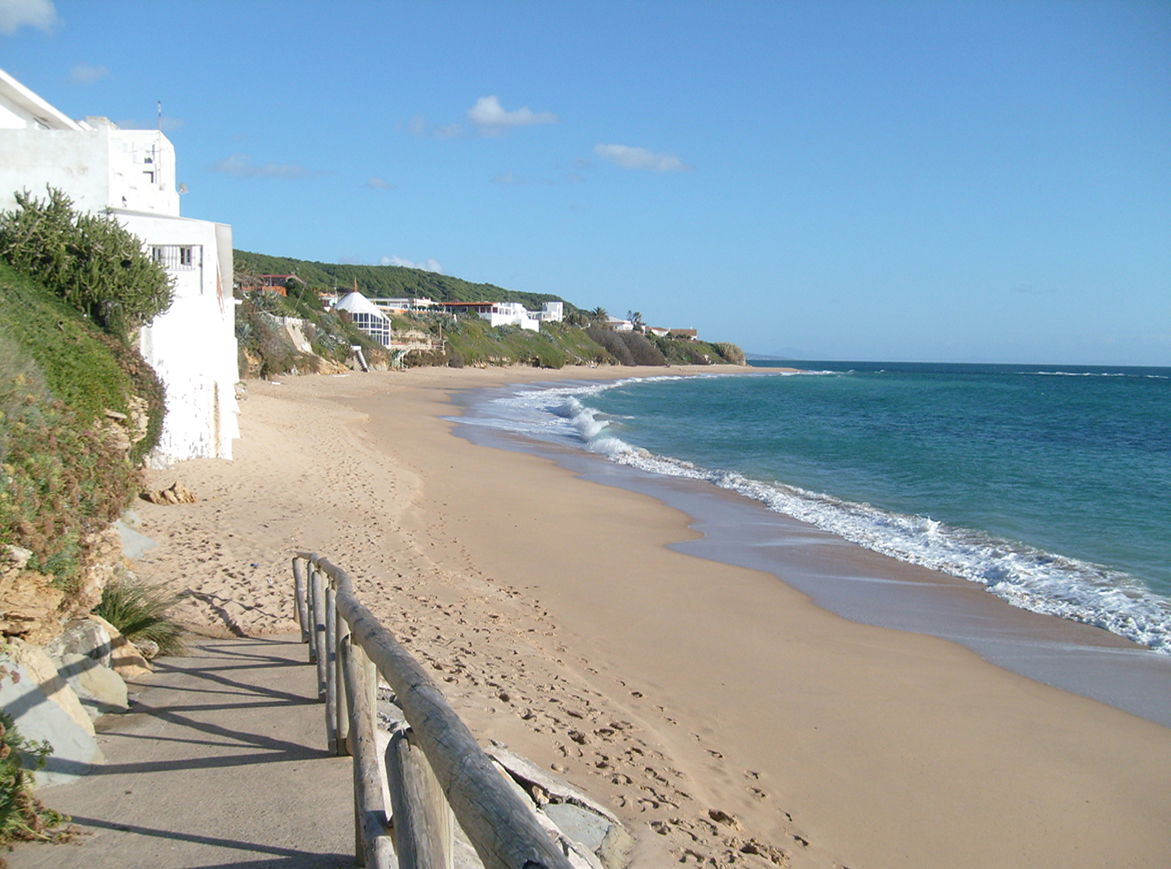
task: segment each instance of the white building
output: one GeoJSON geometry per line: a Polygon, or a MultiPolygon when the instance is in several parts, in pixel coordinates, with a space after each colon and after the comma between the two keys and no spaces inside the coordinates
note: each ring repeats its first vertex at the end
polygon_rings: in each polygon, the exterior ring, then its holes
{"type": "Polygon", "coordinates": [[[452,314],[461,314],[474,313],[486,320],[494,327],[510,325],[533,331],[539,331],[541,322],[559,322],[563,320],[564,302],[545,302],[541,312],[528,311],[520,302],[440,302],[434,304],[440,309],[452,314]]]}
{"type": "Polygon", "coordinates": [[[559,300],[554,302],[544,302],[542,311],[537,313],[538,319],[543,322],[562,322],[564,318],[564,303],[559,300]]]}
{"type": "Polygon", "coordinates": [[[427,311],[437,303],[428,298],[373,298],[369,300],[385,313],[427,311]]]}
{"type": "Polygon", "coordinates": [[[354,325],[385,347],[389,347],[391,343],[391,319],[371,301],[359,292],[354,291],[341,298],[334,306],[334,310],[349,312],[354,325]]]}
{"type": "Polygon", "coordinates": [[[490,310],[480,314],[483,318],[488,320],[491,326],[514,325],[526,330],[539,331],[539,318],[518,302],[499,302],[492,305],[490,310]]]}
{"type": "Polygon", "coordinates": [[[160,442],[151,460],[160,467],[177,460],[202,457],[232,458],[232,441],[239,436],[235,390],[238,374],[231,285],[233,272],[231,227],[226,224],[180,217],[174,145],[158,130],[123,130],[104,118],[71,119],[0,69],[0,211],[16,207],[14,194],[24,189],[41,199],[47,196],[46,186],[58,188],[71,198],[78,211],[106,211],[144,242],[144,248],[165,266],[174,279],[174,300],[170,309],[140,331],[140,350],[165,384],[167,410],[160,442]]]}

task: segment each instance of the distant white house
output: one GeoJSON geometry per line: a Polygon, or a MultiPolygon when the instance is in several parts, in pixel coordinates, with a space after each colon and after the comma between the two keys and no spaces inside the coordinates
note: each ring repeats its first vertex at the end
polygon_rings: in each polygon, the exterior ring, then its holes
{"type": "Polygon", "coordinates": [[[540,318],[526,309],[524,305],[518,302],[494,302],[488,312],[481,312],[480,316],[490,322],[491,326],[514,325],[526,330],[539,331],[540,318]]]}
{"type": "Polygon", "coordinates": [[[174,147],[162,132],[155,130],[124,130],[103,117],[75,121],[0,69],[0,211],[15,208],[15,193],[25,190],[43,199],[49,185],[66,193],[79,211],[106,212],[143,241],[144,249],[165,267],[174,280],[174,300],[170,309],[140,331],[140,349],[165,384],[167,409],[161,440],[150,461],[161,467],[177,460],[201,457],[232,458],[232,441],[239,436],[235,390],[238,374],[231,285],[233,272],[231,227],[226,224],[181,217],[174,147]]]}
{"type": "Polygon", "coordinates": [[[629,320],[614,318],[607,318],[607,326],[614,331],[622,332],[629,331],[633,331],[633,323],[629,320]]]}
{"type": "Polygon", "coordinates": [[[475,302],[441,302],[436,304],[440,309],[452,314],[464,314],[473,313],[488,321],[492,327],[511,325],[533,331],[539,331],[540,323],[540,316],[529,311],[519,302],[495,302],[477,301],[475,302]]]}
{"type": "Polygon", "coordinates": [[[383,311],[389,313],[400,312],[427,311],[437,303],[428,298],[373,298],[369,300],[383,311]]]}
{"type": "Polygon", "coordinates": [[[561,322],[564,318],[564,303],[560,301],[550,301],[543,303],[542,311],[537,313],[538,319],[543,322],[561,322]]]}
{"type": "Polygon", "coordinates": [[[334,310],[347,312],[351,316],[353,324],[386,348],[391,345],[391,319],[371,301],[359,292],[355,291],[347,294],[334,304],[334,310]]]}

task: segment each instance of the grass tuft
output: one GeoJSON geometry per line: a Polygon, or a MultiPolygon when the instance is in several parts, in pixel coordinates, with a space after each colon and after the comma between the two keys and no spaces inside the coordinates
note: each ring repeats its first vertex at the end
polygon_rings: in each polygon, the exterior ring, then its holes
{"type": "Polygon", "coordinates": [[[175,595],[159,586],[153,586],[132,580],[122,579],[109,584],[104,590],[101,601],[94,611],[120,631],[124,637],[132,643],[142,640],[150,640],[158,645],[160,655],[180,654],[184,649],[184,628],[168,614],[177,599],[175,595]]]}

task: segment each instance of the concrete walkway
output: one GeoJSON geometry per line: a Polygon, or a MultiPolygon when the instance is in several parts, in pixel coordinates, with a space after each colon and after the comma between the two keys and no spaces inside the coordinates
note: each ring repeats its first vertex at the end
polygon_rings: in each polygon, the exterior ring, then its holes
{"type": "Polygon", "coordinates": [[[80,833],[73,843],[61,845],[26,844],[0,856],[14,869],[37,867],[100,869],[107,867],[338,867],[355,865],[351,760],[325,751],[324,705],[316,700],[315,669],[307,664],[306,647],[293,637],[193,640],[187,656],[157,660],[155,674],[132,687],[131,711],[99,720],[99,740],[108,762],[77,782],[39,791],[45,804],[71,815],[80,833]]]}

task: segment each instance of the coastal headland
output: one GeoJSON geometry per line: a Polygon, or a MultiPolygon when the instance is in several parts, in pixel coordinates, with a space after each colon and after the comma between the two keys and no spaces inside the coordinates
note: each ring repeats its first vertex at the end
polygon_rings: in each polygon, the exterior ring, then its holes
{"type": "Polygon", "coordinates": [[[452,433],[453,392],[517,382],[654,376],[665,372],[617,367],[561,370],[424,368],[398,372],[248,382],[235,461],[193,460],[151,475],[156,488],[179,480],[200,498],[195,504],[139,506],[144,532],[160,543],[137,562],[137,573],[182,593],[181,619],[230,633],[284,632],[293,626],[289,560],[295,548],[315,550],[350,570],[365,601],[430,670],[481,742],[494,739],[560,773],[615,810],[638,839],[635,866],[714,860],[716,865],[820,867],[1154,866],[1170,864],[1171,729],[1011,673],[944,639],[855,623],[825,611],[771,575],[682,554],[667,545],[696,538],[687,515],[651,497],[590,482],[540,456],[476,445],[452,433]]]}

